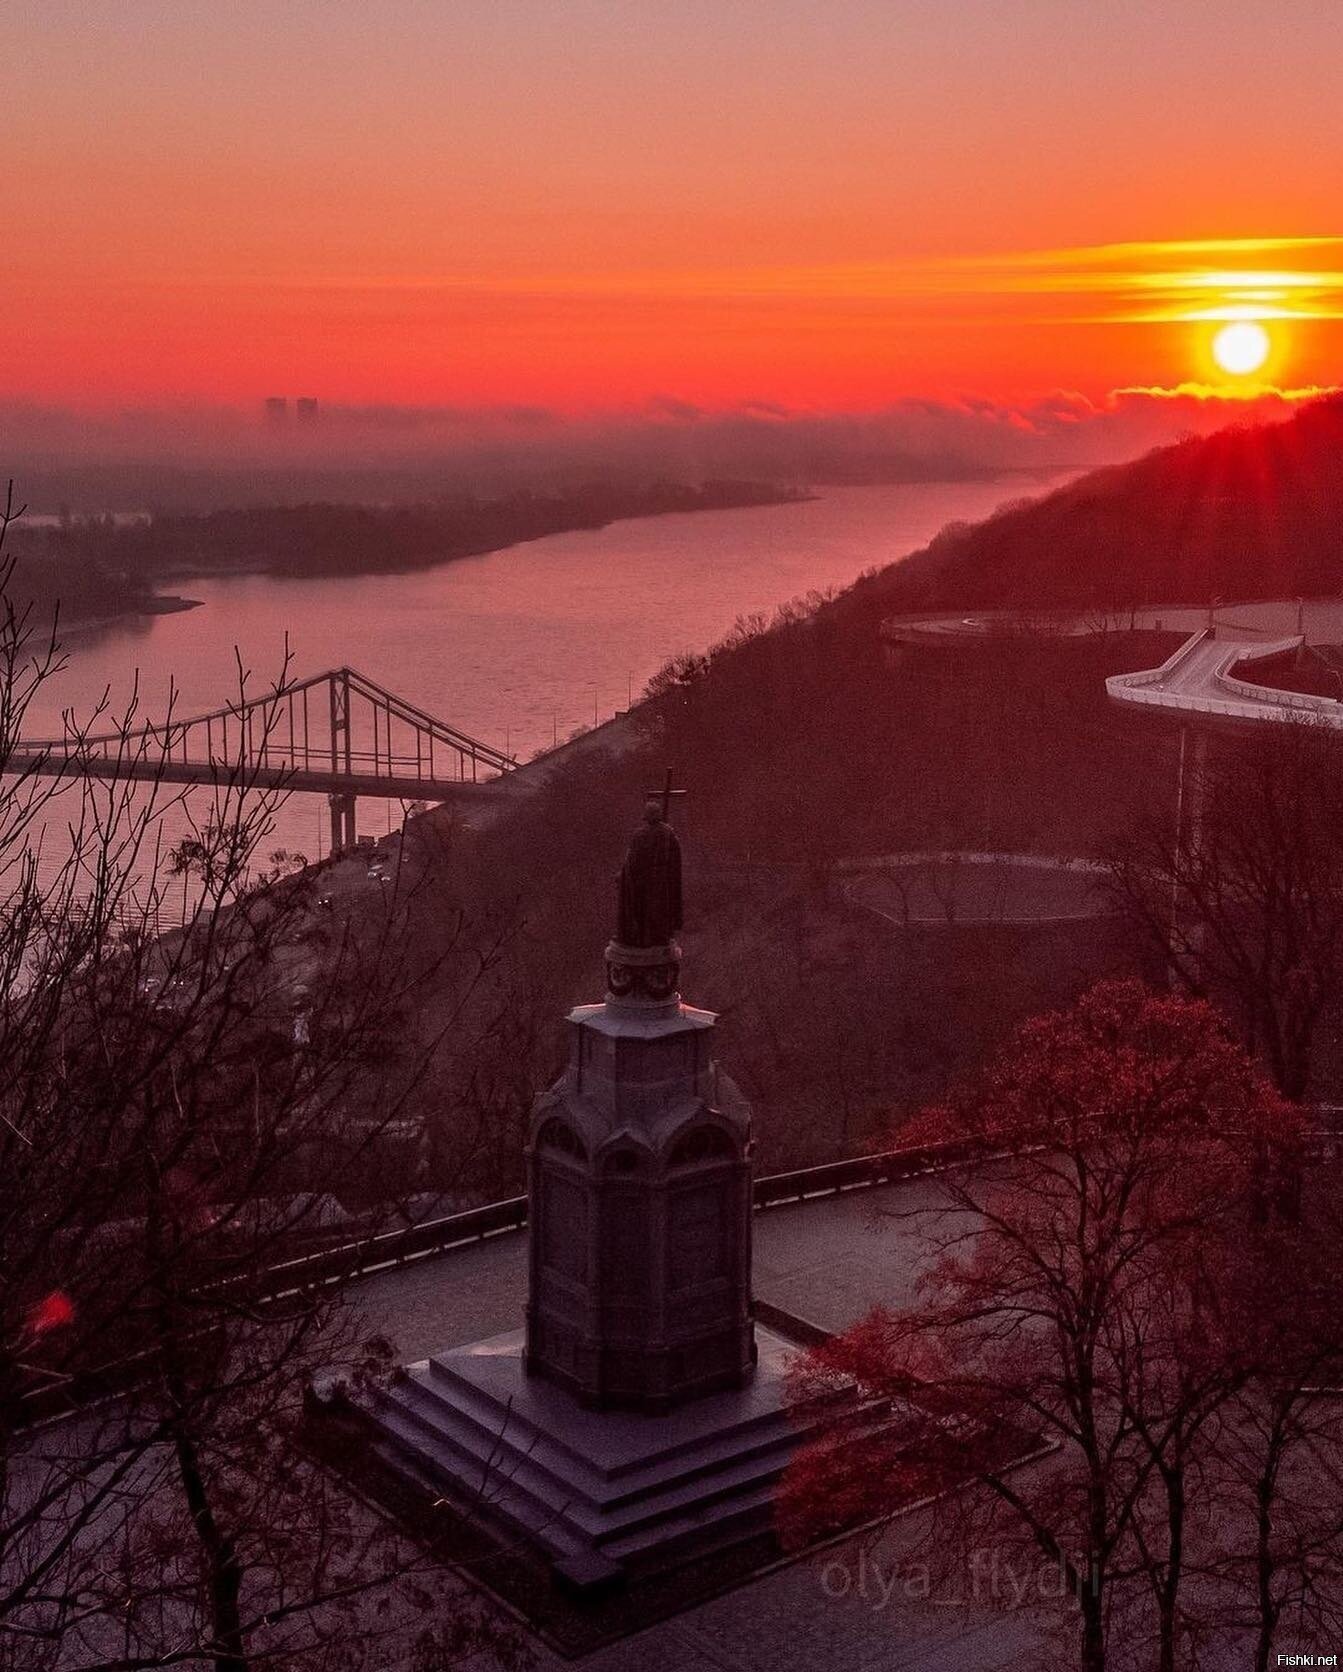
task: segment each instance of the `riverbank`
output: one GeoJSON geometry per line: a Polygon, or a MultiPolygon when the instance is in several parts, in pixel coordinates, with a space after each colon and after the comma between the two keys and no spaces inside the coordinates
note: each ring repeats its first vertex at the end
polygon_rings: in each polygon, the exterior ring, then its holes
{"type": "Polygon", "coordinates": [[[694,487],[664,482],[633,490],[595,484],[559,498],[523,493],[490,502],[464,498],[413,505],[316,504],[246,507],[203,514],[156,514],[133,520],[89,519],[17,529],[10,537],[27,581],[38,593],[60,599],[64,613],[81,626],[126,613],[157,613],[187,606],[155,589],[167,581],[260,575],[300,579],[406,573],[496,552],[564,533],[597,532],[618,521],[804,503],[812,496],[794,488],[750,482],[710,482],[694,487]],[[108,602],[123,599],[125,608],[108,610],[108,602]]]}
{"type": "Polygon", "coordinates": [[[133,617],[140,616],[146,617],[175,614],[204,607],[204,600],[173,594],[156,594],[138,599],[121,610],[85,616],[63,617],[60,630],[60,637],[63,644],[71,640],[97,633],[133,617]]]}

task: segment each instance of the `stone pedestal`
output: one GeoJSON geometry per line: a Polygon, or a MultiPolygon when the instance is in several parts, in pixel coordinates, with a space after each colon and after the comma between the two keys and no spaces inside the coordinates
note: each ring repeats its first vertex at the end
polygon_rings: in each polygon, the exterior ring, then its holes
{"type": "Polygon", "coordinates": [[[749,1112],[740,1095],[711,1059],[714,1015],[682,1004],[674,989],[676,948],[630,950],[614,944],[607,950],[610,991],[604,1004],[579,1007],[569,1015],[569,1067],[535,1106],[528,1155],[531,1234],[526,1366],[590,1407],[661,1411],[704,1393],[742,1386],[756,1362],[750,1310],[751,1181],[749,1112]]]}
{"type": "Polygon", "coordinates": [[[786,1383],[786,1363],[796,1349],[762,1327],[759,1366],[746,1386],[701,1397],[665,1414],[583,1410],[560,1388],[523,1370],[521,1331],[445,1351],[407,1369],[405,1375],[372,1398],[374,1452],[414,1478],[430,1501],[442,1495],[540,1548],[564,1582],[580,1591],[608,1584],[630,1568],[661,1565],[683,1553],[729,1544],[770,1527],[776,1484],[799,1441],[849,1408],[844,1403],[801,1411],[790,1406],[786,1383]]]}

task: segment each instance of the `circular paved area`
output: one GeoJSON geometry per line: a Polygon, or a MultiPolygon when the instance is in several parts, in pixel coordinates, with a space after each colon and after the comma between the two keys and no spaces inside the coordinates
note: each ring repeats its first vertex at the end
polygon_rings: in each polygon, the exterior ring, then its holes
{"type": "Polygon", "coordinates": [[[1109,908],[1096,873],[1083,866],[1025,858],[1016,861],[1007,856],[984,859],[917,857],[857,876],[847,885],[848,898],[898,927],[1051,923],[1080,920],[1105,914],[1109,908]]]}

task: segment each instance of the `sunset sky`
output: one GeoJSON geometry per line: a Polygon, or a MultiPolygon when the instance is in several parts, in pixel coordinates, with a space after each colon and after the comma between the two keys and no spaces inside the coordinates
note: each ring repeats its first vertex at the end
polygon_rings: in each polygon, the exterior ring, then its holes
{"type": "Polygon", "coordinates": [[[0,268],[0,399],[89,408],[194,401],[252,406],[269,392],[316,394],[328,402],[620,408],[662,396],[720,406],[763,401],[821,409],[868,408],[908,397],[1027,400],[1061,388],[1101,401],[1113,390],[1235,385],[1211,359],[1212,334],[1231,317],[1265,318],[1274,351],[1259,377],[1289,390],[1333,383],[1342,347],[1343,14],[1334,0],[1220,0],[676,0],[230,0],[22,0],[6,9],[5,256],[0,268]]]}

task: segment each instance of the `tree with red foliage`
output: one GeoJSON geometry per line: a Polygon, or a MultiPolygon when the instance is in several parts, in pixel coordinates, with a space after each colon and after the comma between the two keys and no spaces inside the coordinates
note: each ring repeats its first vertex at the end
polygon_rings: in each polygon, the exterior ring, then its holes
{"type": "MultiPolygon", "coordinates": [[[[1229,1511],[1223,1464],[1231,1428],[1253,1450],[1241,1406],[1288,1332],[1268,1302],[1287,1308],[1300,1230],[1265,1211],[1298,1167],[1299,1119],[1207,1006],[1119,982],[1097,986],[1071,1010],[1028,1022],[970,1096],[924,1117],[928,1138],[982,1141],[984,1161],[941,1175],[937,1206],[922,1210],[933,1257],[908,1311],[879,1311],[812,1353],[797,1378],[800,1397],[845,1380],[890,1408],[874,1439],[836,1431],[798,1456],[779,1505],[783,1535],[797,1541],[933,1495],[929,1550],[958,1565],[987,1548],[1056,1568],[1076,1602],[1077,1616],[1041,1618],[1068,1663],[1093,1672],[1130,1664],[1170,1671],[1189,1664],[1228,1618],[1209,1576],[1213,1539],[1229,1511]]],[[[1338,1357],[1316,1337],[1318,1372],[1338,1357]]],[[[1253,1551],[1252,1516],[1241,1530],[1253,1551]]]]}

